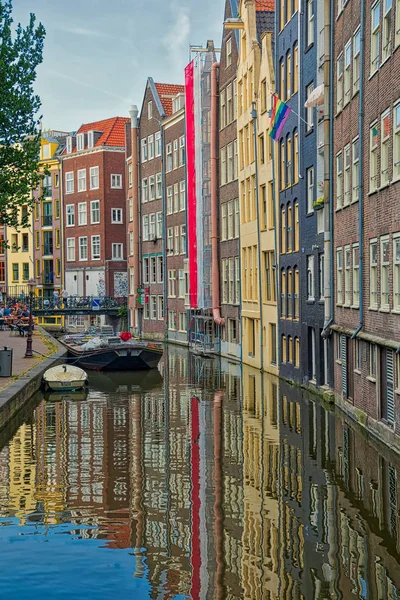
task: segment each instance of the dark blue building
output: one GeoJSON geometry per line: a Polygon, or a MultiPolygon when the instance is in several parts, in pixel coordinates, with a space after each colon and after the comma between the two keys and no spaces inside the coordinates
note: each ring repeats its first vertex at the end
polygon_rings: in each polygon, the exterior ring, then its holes
{"type": "MultiPolygon", "coordinates": [[[[277,182],[279,203],[277,207],[279,227],[280,257],[279,269],[280,291],[279,317],[280,337],[280,371],[282,376],[306,384],[310,382],[321,385],[327,382],[324,345],[321,335],[324,324],[324,178],[323,107],[305,108],[305,104],[312,92],[317,95],[319,87],[323,82],[323,64],[318,36],[323,27],[323,14],[317,15],[318,3],[314,0],[302,2],[303,12],[299,13],[297,0],[281,0],[276,7],[276,53],[275,60],[277,91],[280,99],[286,102],[292,111],[283,129],[281,138],[275,145],[275,159],[277,163],[279,176],[277,182]]],[[[320,2],[320,13],[324,12],[320,2]]]]}

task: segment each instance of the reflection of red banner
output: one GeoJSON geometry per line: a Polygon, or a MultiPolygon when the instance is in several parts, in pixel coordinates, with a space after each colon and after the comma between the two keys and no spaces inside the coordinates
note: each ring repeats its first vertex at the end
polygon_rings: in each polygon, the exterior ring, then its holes
{"type": "Polygon", "coordinates": [[[192,546],[191,559],[192,571],[191,594],[191,600],[197,600],[200,598],[200,579],[201,557],[200,534],[200,452],[199,438],[200,436],[199,411],[199,399],[193,395],[191,402],[191,489],[192,527],[192,546]]]}
{"type": "Polygon", "coordinates": [[[195,108],[195,73],[194,60],[185,68],[185,89],[186,97],[185,101],[186,115],[186,148],[187,188],[187,204],[188,238],[189,272],[190,298],[190,308],[197,308],[198,304],[198,272],[197,249],[197,231],[196,226],[197,212],[196,189],[196,145],[195,108]]]}

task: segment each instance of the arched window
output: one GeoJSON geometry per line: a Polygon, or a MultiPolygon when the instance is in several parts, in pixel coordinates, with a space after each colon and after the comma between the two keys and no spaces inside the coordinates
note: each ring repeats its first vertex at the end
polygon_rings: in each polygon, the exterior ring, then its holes
{"type": "Polygon", "coordinates": [[[284,207],[282,207],[281,210],[281,254],[287,253],[286,252],[286,212],[284,207]]]}
{"type": "Polygon", "coordinates": [[[298,183],[299,179],[299,147],[298,132],[299,131],[295,130],[293,135],[294,147],[293,169],[293,182],[294,184],[298,183]]]}
{"type": "Polygon", "coordinates": [[[286,95],[287,99],[289,99],[292,93],[292,56],[290,51],[289,51],[286,56],[286,95]]]}
{"type": "Polygon", "coordinates": [[[300,319],[299,318],[299,270],[297,266],[295,266],[294,269],[294,291],[293,295],[294,299],[294,309],[293,318],[296,320],[300,319]]]}
{"type": "Polygon", "coordinates": [[[286,180],[287,186],[289,186],[293,184],[292,170],[292,141],[291,136],[289,133],[286,138],[286,180]]]}
{"type": "Polygon", "coordinates": [[[284,101],[285,99],[286,101],[286,95],[285,74],[285,62],[283,58],[280,61],[280,99],[284,101]]]}
{"type": "Polygon", "coordinates": [[[287,343],[286,336],[284,335],[282,335],[281,352],[281,361],[282,363],[286,363],[287,361],[287,343]]]}
{"type": "Polygon", "coordinates": [[[284,190],[286,186],[286,167],[285,146],[285,142],[283,138],[280,143],[280,186],[281,190],[284,190]]]}
{"type": "Polygon", "coordinates": [[[297,201],[295,201],[294,206],[294,251],[298,252],[299,250],[299,205],[297,201]]]}
{"type": "Polygon", "coordinates": [[[294,340],[294,365],[297,369],[299,367],[300,363],[300,342],[298,337],[295,337],[294,340]]]}
{"type": "Polygon", "coordinates": [[[286,318],[286,273],[284,269],[282,269],[281,274],[281,316],[282,318],[286,318]]]}
{"type": "Polygon", "coordinates": [[[289,335],[287,340],[288,352],[288,361],[289,363],[293,363],[293,348],[292,337],[290,336],[289,335]]]}
{"type": "Polygon", "coordinates": [[[292,207],[290,203],[288,203],[287,206],[287,252],[292,252],[293,248],[293,224],[292,207]]]}
{"type": "Polygon", "coordinates": [[[298,51],[298,47],[297,43],[296,43],[293,48],[293,94],[297,93],[299,88],[299,70],[298,51]]]}
{"type": "Polygon", "coordinates": [[[293,315],[293,273],[292,269],[288,269],[287,274],[287,317],[292,319],[293,315]]]}

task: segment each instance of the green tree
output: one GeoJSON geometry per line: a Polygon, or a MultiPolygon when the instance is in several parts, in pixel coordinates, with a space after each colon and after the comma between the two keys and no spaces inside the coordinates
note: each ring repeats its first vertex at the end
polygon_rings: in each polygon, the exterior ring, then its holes
{"type": "Polygon", "coordinates": [[[42,62],[45,30],[41,23],[37,24],[35,15],[31,14],[28,25],[24,28],[19,24],[13,31],[12,0],[0,0],[0,219],[4,224],[12,226],[25,225],[21,220],[19,207],[23,205],[33,206],[32,191],[38,187],[43,175],[39,171],[40,145],[39,111],[41,106],[40,98],[34,93],[33,85],[36,79],[37,66],[42,62]]]}

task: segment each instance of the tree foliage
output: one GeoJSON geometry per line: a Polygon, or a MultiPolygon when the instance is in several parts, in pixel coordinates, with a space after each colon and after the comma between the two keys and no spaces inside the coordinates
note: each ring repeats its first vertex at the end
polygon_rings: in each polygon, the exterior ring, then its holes
{"type": "Polygon", "coordinates": [[[41,23],[37,24],[35,15],[31,13],[28,25],[23,28],[20,23],[13,31],[12,0],[0,0],[0,216],[3,223],[12,226],[22,225],[19,208],[23,205],[33,206],[32,191],[38,187],[43,175],[39,171],[40,147],[40,117],[39,112],[41,105],[40,99],[34,92],[34,84],[38,65],[42,62],[45,30],[41,23]]]}

